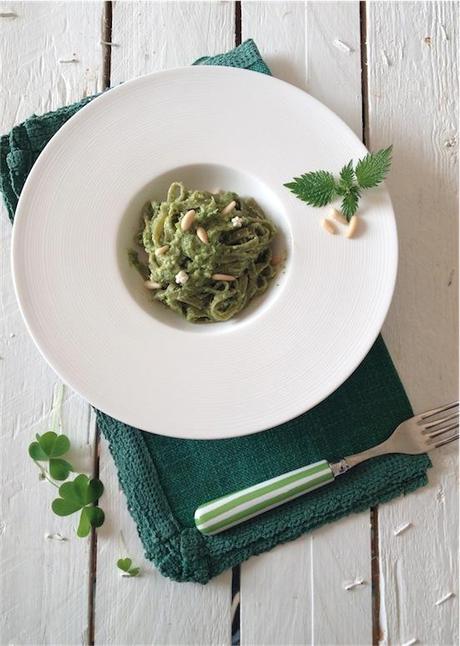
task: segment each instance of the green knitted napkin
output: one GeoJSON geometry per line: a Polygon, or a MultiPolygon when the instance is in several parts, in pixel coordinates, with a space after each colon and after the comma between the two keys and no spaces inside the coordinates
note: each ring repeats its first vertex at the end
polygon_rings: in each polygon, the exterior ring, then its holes
{"type": "MultiPolygon", "coordinates": [[[[193,513],[198,505],[228,493],[321,459],[334,460],[365,449],[385,440],[399,422],[412,415],[412,410],[382,339],[379,337],[363,362],[351,377],[334,393],[314,409],[287,423],[262,433],[233,439],[212,441],[184,440],[149,434],[128,426],[98,411],[97,423],[109,443],[131,514],[135,522],[147,556],[164,575],[178,581],[195,581],[204,583],[224,570],[314,528],[353,512],[360,511],[426,484],[426,469],[431,465],[427,455],[413,456],[394,455],[378,458],[362,464],[339,478],[336,482],[216,536],[204,537],[194,528],[193,513]]],[[[9,215],[12,221],[18,198],[28,173],[44,146],[63,123],[92,98],[87,99],[43,116],[33,116],[0,139],[0,184],[9,215]]],[[[234,66],[270,74],[253,41],[248,41],[226,54],[198,60],[199,64],[234,66]]]]}

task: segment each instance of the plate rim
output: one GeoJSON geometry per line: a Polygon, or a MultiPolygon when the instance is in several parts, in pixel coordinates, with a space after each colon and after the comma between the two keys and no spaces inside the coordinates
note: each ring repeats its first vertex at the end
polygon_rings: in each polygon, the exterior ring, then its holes
{"type": "MultiPolygon", "coordinates": [[[[18,200],[13,225],[10,257],[14,291],[20,312],[26,328],[41,355],[63,383],[77,393],[91,405],[111,417],[111,413],[105,410],[83,392],[72,385],[70,380],[64,376],[52,357],[52,353],[42,346],[25,311],[26,307],[25,300],[21,293],[20,278],[17,265],[20,254],[20,235],[21,223],[26,221],[26,214],[22,215],[29,188],[40,173],[49,155],[53,155],[55,144],[65,137],[68,129],[77,127],[78,120],[85,119],[92,106],[121,91],[126,91],[126,87],[147,82],[151,78],[170,75],[178,72],[211,74],[228,72],[237,76],[254,74],[253,70],[223,66],[189,65],[151,72],[127,81],[94,96],[90,101],[67,120],[48,142],[38,157],[27,177],[18,200]]],[[[165,433],[160,430],[139,429],[147,432],[180,439],[215,440],[242,437],[275,428],[296,418],[310,411],[341,387],[360,365],[373,346],[381,331],[392,301],[396,285],[399,261],[399,248],[396,218],[391,198],[384,181],[381,186],[386,196],[393,226],[393,247],[391,267],[391,276],[387,280],[387,295],[380,309],[381,313],[376,324],[377,331],[369,335],[370,343],[366,343],[366,350],[354,354],[347,370],[343,370],[340,377],[334,381],[335,385],[328,388],[326,394],[322,394],[306,407],[300,405],[295,413],[273,423],[259,424],[259,429],[239,432],[217,431],[212,434],[199,435],[187,433],[165,433]]],[[[352,129],[331,109],[306,91],[282,79],[258,73],[263,78],[287,87],[300,95],[306,95],[323,110],[327,112],[347,130],[367,153],[368,149],[352,129]]],[[[130,421],[117,416],[118,420],[128,426],[133,426],[130,421]]]]}

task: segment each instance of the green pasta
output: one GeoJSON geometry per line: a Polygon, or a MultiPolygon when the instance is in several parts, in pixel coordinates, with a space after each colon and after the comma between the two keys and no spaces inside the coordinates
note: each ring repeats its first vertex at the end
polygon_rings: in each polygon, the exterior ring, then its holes
{"type": "Polygon", "coordinates": [[[149,203],[144,207],[141,226],[136,241],[149,257],[144,264],[136,252],[130,251],[130,259],[146,280],[146,287],[152,290],[153,298],[161,302],[191,322],[215,322],[226,321],[242,310],[255,296],[264,293],[276,272],[272,264],[271,244],[276,233],[276,228],[253,199],[243,199],[235,193],[222,191],[215,193],[187,190],[181,182],[173,182],[169,188],[166,201],[149,203]]]}

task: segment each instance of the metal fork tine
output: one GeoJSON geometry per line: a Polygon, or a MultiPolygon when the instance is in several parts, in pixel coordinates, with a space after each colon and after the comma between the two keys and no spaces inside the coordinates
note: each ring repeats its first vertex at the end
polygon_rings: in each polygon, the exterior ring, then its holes
{"type": "Polygon", "coordinates": [[[456,412],[456,413],[428,423],[424,425],[424,429],[427,430],[435,427],[445,423],[454,419],[458,418],[458,412],[456,412]]]}
{"type": "Polygon", "coordinates": [[[447,439],[437,443],[432,446],[435,448],[437,448],[444,445],[459,439],[459,435],[457,432],[457,434],[447,439]]]}
{"type": "Polygon", "coordinates": [[[431,439],[450,431],[458,428],[459,426],[458,421],[456,424],[452,424],[446,427],[439,430],[437,430],[427,434],[427,437],[431,439]]]}
{"type": "Polygon", "coordinates": [[[427,411],[417,416],[418,420],[425,420],[432,416],[433,416],[439,413],[447,411],[453,408],[458,406],[459,402],[457,401],[428,411],[427,411]]]}

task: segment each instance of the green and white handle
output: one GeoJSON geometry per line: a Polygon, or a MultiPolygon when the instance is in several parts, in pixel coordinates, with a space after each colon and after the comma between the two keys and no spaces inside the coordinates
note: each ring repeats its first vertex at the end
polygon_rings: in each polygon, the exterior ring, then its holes
{"type": "Polygon", "coordinates": [[[323,460],[307,466],[303,467],[204,504],[197,508],[195,515],[195,523],[198,530],[205,535],[213,535],[265,512],[306,493],[332,482],[338,473],[333,470],[327,461],[323,460]]]}

